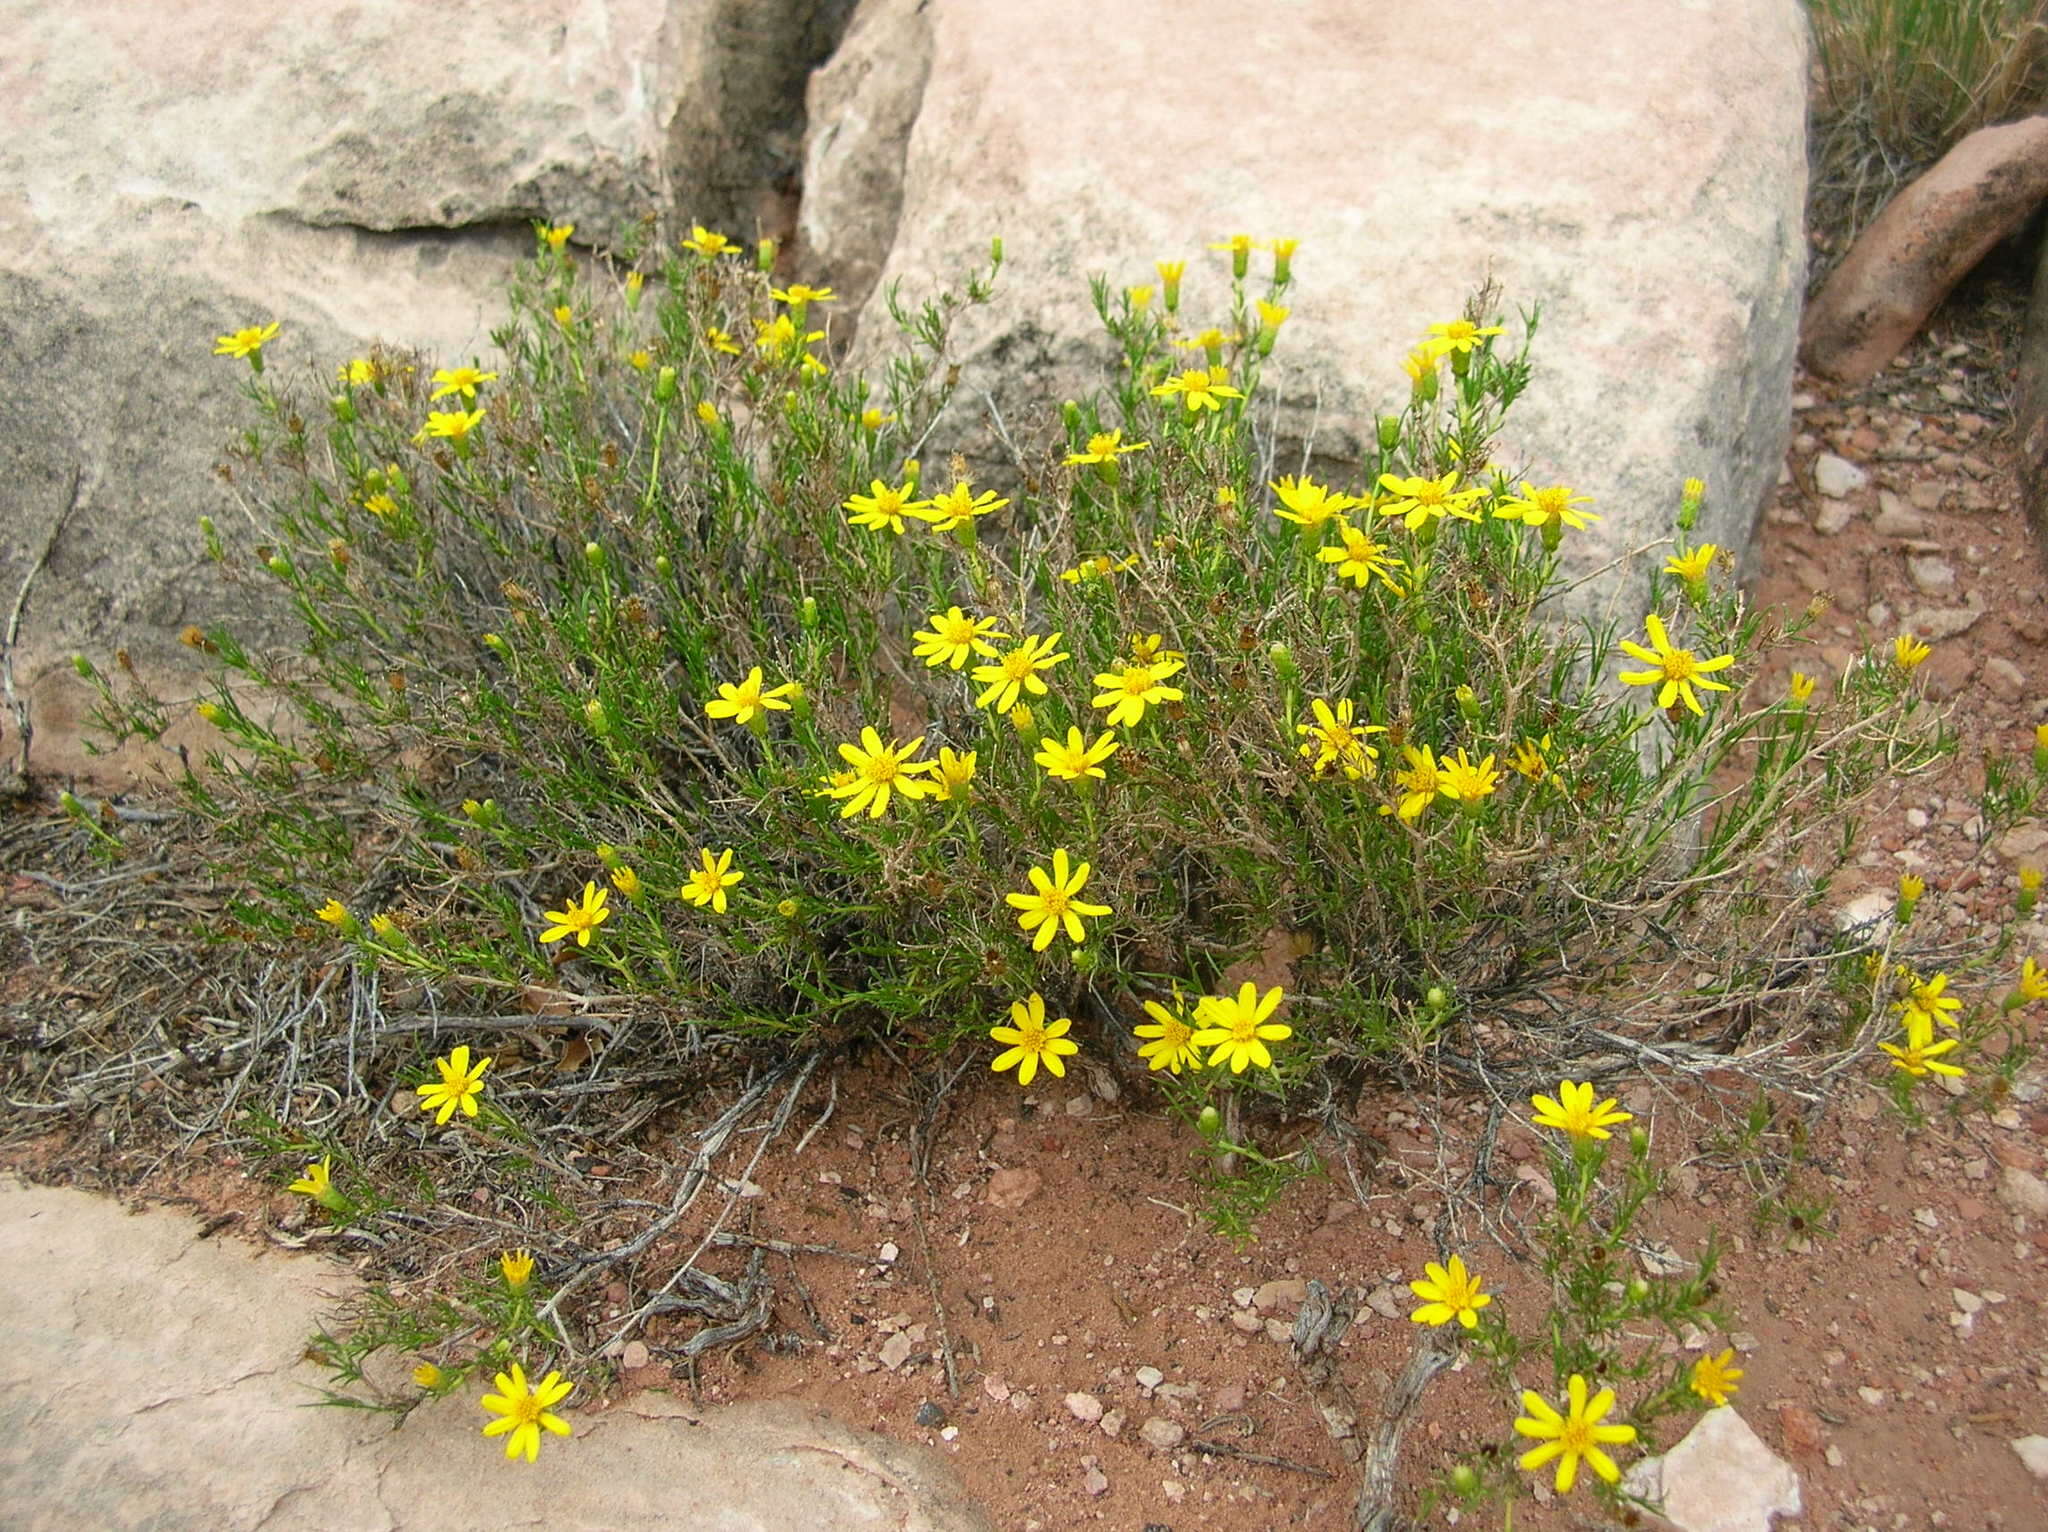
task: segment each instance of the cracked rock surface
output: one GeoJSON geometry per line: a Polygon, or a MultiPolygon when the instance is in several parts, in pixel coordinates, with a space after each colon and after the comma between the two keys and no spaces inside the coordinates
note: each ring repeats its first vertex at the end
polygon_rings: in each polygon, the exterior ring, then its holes
{"type": "Polygon", "coordinates": [[[700,1411],[659,1392],[603,1407],[582,1389],[561,1408],[576,1430],[572,1441],[549,1438],[538,1464],[510,1463],[479,1433],[484,1417],[470,1388],[415,1410],[395,1431],[388,1415],[313,1407],[324,1375],[301,1355],[320,1316],[351,1278],[327,1260],[255,1250],[231,1238],[202,1242],[190,1217],[160,1210],[131,1214],[106,1198],[0,1181],[0,1501],[15,1532],[148,1528],[153,1532],[459,1532],[520,1527],[805,1532],[987,1532],[988,1522],[964,1501],[947,1464],[924,1450],[851,1428],[816,1408],[779,1401],[700,1411]]]}

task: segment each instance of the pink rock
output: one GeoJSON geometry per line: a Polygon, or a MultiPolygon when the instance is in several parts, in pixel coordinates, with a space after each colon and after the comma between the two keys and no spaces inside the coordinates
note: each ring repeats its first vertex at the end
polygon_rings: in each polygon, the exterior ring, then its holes
{"type": "Polygon", "coordinates": [[[986,1198],[988,1204],[999,1209],[1013,1210],[1022,1206],[1036,1196],[1041,1187],[1042,1178],[1036,1170],[1027,1167],[998,1170],[990,1178],[986,1198]]]}
{"type": "Polygon", "coordinates": [[[1861,236],[1807,311],[1802,326],[1802,355],[1812,371],[1844,383],[1865,383],[1895,357],[1953,286],[1999,241],[2019,225],[2048,192],[2048,114],[1973,132],[1912,184],[1900,191],[1861,236]]]}

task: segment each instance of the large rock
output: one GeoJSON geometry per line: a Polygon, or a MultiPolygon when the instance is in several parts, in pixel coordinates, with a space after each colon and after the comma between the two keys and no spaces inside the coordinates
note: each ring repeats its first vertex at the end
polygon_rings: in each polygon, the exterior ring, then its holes
{"type": "Polygon", "coordinates": [[[373,1527],[398,1532],[497,1532],[508,1525],[508,1499],[543,1507],[549,1527],[764,1532],[902,1529],[906,1532],[989,1532],[938,1454],[849,1427],[820,1411],[781,1401],[700,1411],[664,1394],[641,1394],[606,1409],[584,1389],[559,1406],[575,1435],[545,1438],[538,1464],[506,1464],[499,1442],[481,1437],[480,1385],[416,1408],[395,1431],[388,1416],[314,1407],[325,1376],[302,1356],[307,1338],[350,1274],[325,1259],[259,1253],[230,1235],[203,1242],[191,1217],[161,1211],[132,1216],[103,1198],[0,1181],[0,1493],[7,1527],[23,1532],[149,1527],[159,1532],[312,1532],[373,1527]]]}
{"type": "Polygon", "coordinates": [[[964,316],[960,435],[968,436],[989,388],[1011,428],[1044,422],[1062,395],[1103,384],[1111,357],[1087,297],[1092,271],[1120,285],[1155,282],[1155,259],[1188,259],[1188,311],[1222,317],[1228,258],[1202,247],[1234,232],[1300,238],[1293,314],[1268,380],[1288,405],[1282,431],[1318,422],[1314,447],[1327,460],[1354,457],[1374,412],[1406,400],[1399,360],[1427,323],[1451,318],[1490,273],[1511,305],[1542,305],[1537,377],[1512,429],[1540,482],[1554,476],[1595,496],[1608,521],[1577,545],[1580,569],[1669,528],[1683,476],[1705,477],[1712,495],[1698,537],[1743,549],[1783,456],[1803,269],[1805,18],[1798,0],[1746,0],[1679,7],[1605,0],[1559,9],[1488,0],[1461,9],[1458,32],[1513,68],[1495,81],[1467,66],[1432,7],[1315,0],[1248,13],[1228,0],[1130,0],[1108,24],[1087,0],[865,0],[837,56],[813,79],[801,230],[809,267],[861,297],[859,352],[873,356],[891,329],[881,289],[895,280],[917,295],[984,261],[990,236],[1003,235],[1009,260],[994,304],[964,316]]]}
{"type": "Polygon", "coordinates": [[[81,764],[65,747],[86,698],[62,662],[72,648],[128,645],[140,665],[176,659],[175,633],[245,604],[196,561],[195,517],[240,520],[213,467],[246,413],[237,396],[247,366],[211,355],[216,334],[275,319],[284,330],[266,357],[277,368],[328,368],[377,339],[459,361],[487,350],[512,265],[532,250],[532,221],[574,222],[578,241],[607,246],[644,216],[697,216],[745,234],[775,216],[776,183],[795,170],[807,69],[836,43],[849,0],[452,0],[425,9],[409,0],[345,0],[317,7],[267,0],[171,7],[106,0],[0,0],[8,89],[0,95],[0,449],[11,510],[0,518],[0,612],[6,612],[59,516],[69,516],[31,590],[15,671],[38,720],[37,766],[60,774],[81,764]]]}

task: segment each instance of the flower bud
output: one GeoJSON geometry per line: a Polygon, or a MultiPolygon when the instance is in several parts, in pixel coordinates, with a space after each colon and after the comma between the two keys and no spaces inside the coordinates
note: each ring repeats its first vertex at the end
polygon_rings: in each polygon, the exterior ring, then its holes
{"type": "Polygon", "coordinates": [[[1433,985],[1426,991],[1424,999],[1426,1007],[1433,1013],[1440,1016],[1448,1010],[1450,1002],[1447,992],[1440,986],[1433,985]]]}
{"type": "Polygon", "coordinates": [[[72,664],[75,671],[81,678],[91,680],[96,674],[95,667],[88,657],[82,654],[75,654],[72,659],[72,664]]]}
{"type": "Polygon", "coordinates": [[[281,553],[276,553],[266,560],[266,567],[278,578],[288,580],[293,576],[294,568],[289,558],[281,553]]]}
{"type": "Polygon", "coordinates": [[[1468,724],[1477,725],[1481,719],[1481,708],[1476,693],[1470,685],[1462,684],[1455,689],[1454,697],[1461,715],[1468,724]]]}
{"type": "Polygon", "coordinates": [[[2037,724],[2034,732],[2033,765],[2037,775],[2048,777],[2048,723],[2037,724]]]}
{"type": "Polygon", "coordinates": [[[1297,665],[1291,651],[1285,644],[1276,642],[1269,647],[1268,656],[1273,666],[1276,677],[1285,685],[1292,686],[1298,679],[1299,674],[1297,665]]]}
{"type": "Polygon", "coordinates": [[[1902,927],[1911,921],[1919,900],[1925,894],[1925,880],[1912,874],[1901,875],[1898,886],[1894,917],[1897,924],[1902,927]]]}
{"type": "Polygon", "coordinates": [[[657,402],[666,403],[671,401],[676,397],[678,386],[675,367],[664,365],[657,373],[654,391],[654,397],[657,402]]]}
{"type": "Polygon", "coordinates": [[[612,725],[602,700],[593,698],[584,705],[584,714],[586,722],[592,733],[600,738],[607,736],[611,731],[612,725]]]}
{"type": "Polygon", "coordinates": [[[624,297],[629,310],[637,310],[645,283],[645,274],[637,270],[628,274],[625,283],[624,297]]]}
{"type": "Polygon", "coordinates": [[[776,913],[784,919],[793,919],[797,917],[800,908],[798,902],[793,898],[785,897],[776,904],[776,913]]]}
{"type": "Polygon", "coordinates": [[[197,521],[203,537],[208,557],[218,561],[223,557],[223,551],[215,525],[210,516],[202,515],[197,521]]]}
{"type": "Polygon", "coordinates": [[[353,400],[344,392],[331,397],[329,402],[331,412],[337,421],[344,424],[352,424],[358,419],[353,400]]]}
{"type": "Polygon", "coordinates": [[[762,273],[772,273],[776,262],[778,250],[777,243],[773,238],[763,237],[758,241],[756,249],[756,267],[762,273]]]}
{"type": "Polygon", "coordinates": [[[799,617],[801,628],[807,632],[815,632],[820,624],[820,613],[818,605],[814,597],[807,595],[800,600],[799,617]]]}
{"type": "Polygon", "coordinates": [[[1628,1283],[1626,1291],[1630,1301],[1639,1304],[1649,1297],[1650,1291],[1650,1284],[1643,1277],[1635,1277],[1628,1283]]]}
{"type": "Polygon", "coordinates": [[[663,579],[667,579],[672,575],[673,567],[672,560],[665,554],[656,556],[654,567],[658,576],[663,579]]]}
{"type": "Polygon", "coordinates": [[[487,633],[482,636],[482,642],[502,659],[510,659],[510,650],[506,640],[496,633],[487,633]]]}
{"type": "Polygon", "coordinates": [[[1004,260],[1004,242],[1001,236],[991,238],[989,255],[992,266],[1000,267],[1004,260]]]}
{"type": "Polygon", "coordinates": [[[1694,528],[1701,508],[1705,492],[1704,482],[1696,477],[1689,477],[1684,481],[1677,524],[1679,530],[1689,532],[1694,528]]]}
{"type": "Polygon", "coordinates": [[[1210,1104],[1203,1107],[1196,1124],[1197,1130],[1205,1140],[1213,1141],[1220,1133],[1222,1124],[1221,1114],[1215,1105],[1210,1104]]]}
{"type": "Polygon", "coordinates": [[[1010,721],[1018,734],[1028,738],[1035,726],[1035,719],[1031,709],[1027,704],[1019,703],[1012,707],[1008,715],[1010,721]]]}
{"type": "Polygon", "coordinates": [[[1469,1496],[1477,1490],[1480,1483],[1480,1475],[1470,1466],[1462,1463],[1453,1467],[1448,1478],[1453,1490],[1461,1496],[1469,1496]]]}
{"type": "Polygon", "coordinates": [[[196,711],[202,720],[217,728],[223,727],[227,716],[224,710],[214,702],[202,702],[197,705],[196,711]]]}
{"type": "Polygon", "coordinates": [[[600,544],[594,541],[587,541],[582,548],[586,564],[594,571],[601,571],[605,563],[605,554],[600,544]]]}
{"type": "Polygon", "coordinates": [[[1073,439],[1080,440],[1085,437],[1085,424],[1080,405],[1072,399],[1062,401],[1061,408],[1062,420],[1068,432],[1073,439]]]}
{"type": "Polygon", "coordinates": [[[1637,1125],[1630,1130],[1629,1141],[1632,1155],[1639,1158],[1645,1154],[1649,1148],[1650,1138],[1647,1128],[1637,1125]]]}

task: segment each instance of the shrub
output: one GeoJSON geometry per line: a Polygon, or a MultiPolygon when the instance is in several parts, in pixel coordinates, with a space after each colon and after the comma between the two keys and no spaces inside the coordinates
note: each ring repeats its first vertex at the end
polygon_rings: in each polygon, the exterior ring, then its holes
{"type": "MultiPolygon", "coordinates": [[[[1186,316],[1178,264],[1149,287],[1093,289],[1115,356],[1110,387],[1061,411],[1065,437],[1000,464],[919,461],[949,399],[951,320],[990,292],[1001,250],[959,297],[892,309],[908,343],[874,386],[835,371],[823,346],[832,292],[775,282],[701,230],[676,258],[591,280],[545,235],[516,284],[494,371],[381,352],[346,363],[331,389],[256,368],[229,476],[261,535],[246,549],[204,529],[226,577],[281,586],[305,631],[295,653],[256,654],[225,629],[186,636],[220,664],[205,714],[221,743],[183,787],[234,850],[235,930],[296,943],[327,924],[363,964],[409,971],[454,1007],[532,986],[645,998],[674,1027],[803,1041],[886,1034],[942,1051],[1001,1027],[1002,1068],[1126,1059],[1147,1024],[1144,1060],[1193,1117],[1218,1079],[1310,1105],[1363,1071],[1445,1070],[1472,1083],[1554,1078],[1581,1060],[1697,1065],[1742,1040],[1748,1069],[1806,1072],[1868,1045],[1874,1012],[1850,1013],[1823,969],[1787,962],[1842,855],[1849,810],[1947,745],[1905,662],[1870,657],[1810,695],[1755,696],[1758,665],[1812,622],[1747,608],[1713,545],[1688,546],[1704,487],[1688,480],[1646,615],[1623,626],[1572,616],[1559,559],[1594,511],[1567,487],[1534,485],[1492,460],[1500,422],[1532,380],[1533,313],[1509,337],[1483,293],[1462,319],[1431,327],[1348,490],[1273,468],[1276,444],[1255,405],[1293,290],[1288,244],[1256,296],[1249,240],[1227,242],[1233,273],[1210,328],[1186,316]]],[[[111,731],[157,730],[165,707],[87,666],[111,731]]]]}

